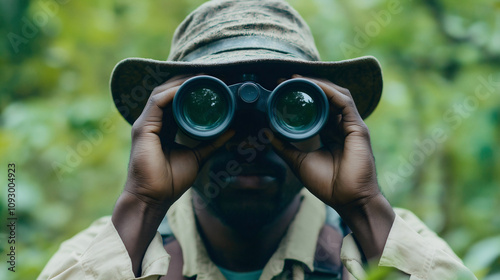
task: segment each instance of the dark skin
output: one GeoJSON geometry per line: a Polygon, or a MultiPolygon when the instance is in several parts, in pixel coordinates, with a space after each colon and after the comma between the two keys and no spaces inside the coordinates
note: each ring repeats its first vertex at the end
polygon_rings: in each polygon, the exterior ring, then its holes
{"type": "Polygon", "coordinates": [[[200,230],[211,259],[217,264],[230,270],[242,272],[262,269],[278,247],[280,241],[285,234],[288,227],[298,210],[300,205],[300,197],[297,195],[283,212],[271,223],[258,230],[258,232],[250,236],[241,234],[219,220],[220,219],[205,208],[198,209],[195,213],[197,218],[200,230]]]}
{"type": "MultiPolygon", "coordinates": [[[[275,162],[273,155],[277,155],[281,161],[281,167],[286,169],[283,180],[274,180],[277,176],[248,172],[231,179],[231,187],[226,188],[228,197],[239,198],[239,192],[256,191],[251,193],[263,199],[243,201],[248,209],[259,209],[255,201],[263,201],[263,206],[270,206],[275,199],[286,204],[274,220],[256,230],[253,238],[221,221],[211,207],[194,207],[199,230],[214,262],[223,267],[237,271],[261,270],[276,248],[300,205],[296,196],[299,184],[304,186],[318,198],[336,210],[352,231],[366,258],[371,262],[380,258],[395,216],[393,209],[380,191],[376,177],[375,165],[368,129],[359,114],[348,90],[326,80],[307,78],[322,88],[330,101],[331,117],[320,137],[324,147],[315,151],[307,152],[268,133],[268,138],[272,140],[265,150],[271,161],[275,162]],[[277,199],[280,190],[290,191],[291,195],[277,199]],[[267,186],[261,189],[260,184],[267,186]]],[[[194,147],[170,144],[175,136],[167,133],[174,124],[165,120],[164,114],[179,87],[190,76],[176,76],[154,89],[144,111],[132,127],[132,147],[127,181],[123,192],[115,205],[112,220],[131,258],[134,274],[139,275],[144,254],[167,210],[178,198],[196,182],[207,182],[207,173],[203,169],[210,165],[210,160],[226,149],[230,152],[231,141],[242,141],[237,136],[234,140],[235,131],[230,130],[211,143],[201,143],[194,147]]],[[[254,170],[252,165],[242,165],[243,170],[254,170]]],[[[221,191],[220,197],[225,197],[226,193],[221,191]]],[[[278,209],[269,208],[270,213],[278,209]]],[[[291,78],[301,77],[296,75],[291,78]]]]}

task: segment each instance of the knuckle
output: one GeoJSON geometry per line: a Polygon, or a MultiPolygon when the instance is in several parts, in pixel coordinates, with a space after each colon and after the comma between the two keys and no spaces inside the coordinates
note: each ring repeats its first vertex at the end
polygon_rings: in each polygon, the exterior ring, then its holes
{"type": "Polygon", "coordinates": [[[162,90],[162,85],[158,85],[160,86],[156,86],[155,89],[154,87],[151,93],[151,96],[153,96],[161,92],[162,90]]]}
{"type": "Polygon", "coordinates": [[[363,121],[359,126],[359,131],[361,135],[367,138],[371,137],[370,136],[370,133],[368,128],[366,124],[363,121]]]}
{"type": "Polygon", "coordinates": [[[155,94],[156,95],[151,95],[151,97],[150,97],[148,102],[149,104],[147,105],[152,106],[157,106],[159,102],[159,95],[155,94]]]}
{"type": "Polygon", "coordinates": [[[351,99],[352,97],[350,90],[346,88],[341,88],[341,92],[350,97],[351,99]]]}
{"type": "Polygon", "coordinates": [[[198,167],[202,165],[203,163],[203,157],[201,151],[197,149],[193,149],[195,150],[191,150],[193,154],[198,165],[198,167]]]}
{"type": "Polygon", "coordinates": [[[294,165],[293,165],[296,172],[298,172],[301,168],[302,164],[307,156],[307,154],[306,153],[302,153],[296,152],[297,153],[293,156],[294,158],[293,163],[294,161],[294,165]]]}
{"type": "Polygon", "coordinates": [[[351,107],[355,104],[354,103],[353,99],[348,96],[342,94],[338,95],[341,97],[339,97],[341,100],[342,104],[346,107],[351,107]]]}
{"type": "Polygon", "coordinates": [[[355,107],[355,103],[352,97],[348,96],[345,96],[344,99],[346,103],[347,106],[351,107],[355,107]]]}
{"type": "Polygon", "coordinates": [[[132,139],[135,139],[140,136],[143,132],[143,128],[142,124],[138,119],[137,122],[136,120],[132,126],[131,133],[132,139]]]}

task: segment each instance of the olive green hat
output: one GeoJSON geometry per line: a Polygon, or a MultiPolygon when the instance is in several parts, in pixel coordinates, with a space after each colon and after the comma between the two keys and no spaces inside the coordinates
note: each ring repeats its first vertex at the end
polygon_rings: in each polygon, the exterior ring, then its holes
{"type": "Polygon", "coordinates": [[[221,75],[234,73],[268,75],[288,77],[294,74],[324,78],[350,90],[360,114],[364,119],[371,114],[379,102],[382,91],[382,75],[380,66],[376,58],[369,56],[348,60],[329,62],[321,61],[310,30],[299,14],[287,2],[280,0],[213,0],[205,3],[189,15],[178,27],[172,40],[170,54],[167,61],[139,58],[128,58],[121,61],[114,68],[111,79],[111,91],[116,107],[124,118],[131,124],[139,117],[153,89],[175,75],[189,73],[201,73],[216,75],[221,75]]]}

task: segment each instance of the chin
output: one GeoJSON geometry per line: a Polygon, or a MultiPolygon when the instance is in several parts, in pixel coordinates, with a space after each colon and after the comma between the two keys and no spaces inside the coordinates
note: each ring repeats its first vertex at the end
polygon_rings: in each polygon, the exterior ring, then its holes
{"type": "Polygon", "coordinates": [[[269,193],[265,195],[257,191],[234,191],[230,189],[225,189],[228,191],[222,191],[217,197],[210,199],[206,197],[195,188],[198,194],[203,201],[203,205],[224,224],[240,234],[245,235],[254,235],[267,226],[273,223],[283,212],[300,190],[300,188],[294,191],[288,189],[284,192],[281,188],[271,196],[269,193]]]}
{"type": "Polygon", "coordinates": [[[224,224],[233,229],[243,234],[253,234],[276,221],[302,188],[302,184],[293,174],[286,163],[276,154],[271,149],[258,155],[251,161],[242,160],[237,154],[222,151],[216,154],[203,166],[192,187],[201,201],[194,205],[206,209],[224,224]],[[236,162],[239,168],[237,174],[228,174],[227,162],[236,162]]]}

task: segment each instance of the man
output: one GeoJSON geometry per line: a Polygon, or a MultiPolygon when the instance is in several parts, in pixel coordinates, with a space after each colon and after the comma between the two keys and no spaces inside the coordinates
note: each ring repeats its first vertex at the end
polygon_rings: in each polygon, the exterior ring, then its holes
{"type": "Polygon", "coordinates": [[[360,279],[366,277],[365,264],[392,267],[403,277],[413,279],[475,279],[445,243],[429,230],[411,213],[401,210],[394,211],[379,189],[368,129],[363,121],[374,109],[380,98],[382,83],[378,62],[372,57],[340,62],[321,62],[308,27],[296,12],[282,0],[226,0],[207,2],[186,18],[175,33],[169,58],[167,62],[139,59],[126,59],[114,69],[111,86],[117,109],[132,124],[132,148],[126,185],[115,206],[112,217],[99,220],[88,229],[63,244],[41,274],[40,279],[156,279],[162,276],[166,279],[360,279]],[[202,74],[219,77],[227,86],[249,79],[271,90],[288,79],[303,78],[319,86],[326,96],[330,107],[330,117],[320,133],[307,141],[292,144],[272,132],[265,117],[256,112],[236,113],[232,127],[214,140],[198,141],[189,138],[176,127],[171,111],[172,101],[180,86],[190,78],[202,74]]]}

